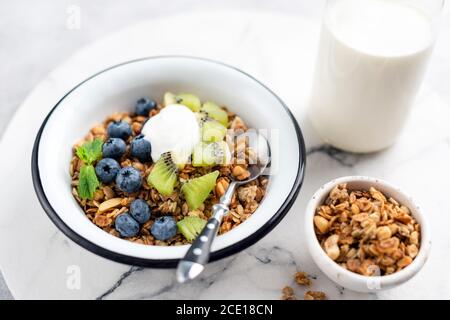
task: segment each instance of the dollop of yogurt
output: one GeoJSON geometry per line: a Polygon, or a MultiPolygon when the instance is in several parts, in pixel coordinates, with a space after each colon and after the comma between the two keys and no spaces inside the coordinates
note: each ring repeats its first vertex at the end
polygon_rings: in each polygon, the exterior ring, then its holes
{"type": "Polygon", "coordinates": [[[152,149],[151,154],[153,161],[157,161],[161,156],[165,152],[171,151],[174,162],[178,164],[186,164],[196,144],[200,142],[200,127],[195,114],[186,106],[178,104],[173,104],[165,107],[156,115],[150,118],[144,125],[141,131],[145,139],[149,141],[152,149]]]}

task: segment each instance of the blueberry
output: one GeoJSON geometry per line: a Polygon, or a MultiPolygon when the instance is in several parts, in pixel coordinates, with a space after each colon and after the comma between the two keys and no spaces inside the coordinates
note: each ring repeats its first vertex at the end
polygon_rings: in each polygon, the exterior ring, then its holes
{"type": "Polygon", "coordinates": [[[123,121],[112,121],[108,126],[107,131],[110,137],[113,138],[119,138],[125,141],[129,138],[128,137],[133,133],[130,126],[127,122],[123,121]]]}
{"type": "Polygon", "coordinates": [[[157,102],[152,99],[147,97],[143,97],[136,102],[135,109],[135,113],[140,116],[144,116],[148,117],[149,116],[149,112],[157,106],[157,102]]]}
{"type": "Polygon", "coordinates": [[[147,201],[145,201],[141,199],[135,199],[131,204],[130,209],[130,213],[133,218],[141,224],[142,224],[146,223],[149,219],[151,214],[150,209],[150,208],[146,202],[147,201]]]}
{"type": "Polygon", "coordinates": [[[128,213],[125,213],[118,215],[115,221],[115,229],[119,232],[122,237],[132,237],[138,234],[140,228],[138,222],[131,217],[128,213]]]}
{"type": "Polygon", "coordinates": [[[140,160],[139,161],[143,162],[147,162],[151,160],[151,145],[149,141],[145,139],[143,135],[142,134],[137,136],[131,141],[131,156],[136,158],[140,160]]]}
{"type": "Polygon", "coordinates": [[[114,181],[118,173],[121,168],[119,164],[116,160],[109,158],[104,158],[98,162],[95,168],[96,173],[101,182],[108,184],[114,181]]]}
{"type": "Polygon", "coordinates": [[[164,241],[169,239],[175,236],[177,231],[177,226],[176,222],[174,218],[170,216],[163,216],[158,218],[154,221],[154,222],[151,228],[151,233],[157,240],[161,240],[164,241]]]}
{"type": "Polygon", "coordinates": [[[124,141],[122,139],[118,138],[109,138],[103,145],[102,150],[103,158],[112,158],[117,160],[121,158],[125,152],[126,150],[126,145],[124,141]]]}
{"type": "Polygon", "coordinates": [[[142,180],[140,172],[136,169],[130,166],[129,167],[125,167],[120,170],[117,175],[116,180],[116,184],[119,189],[126,193],[130,193],[137,192],[140,188],[142,184],[142,180]]]}

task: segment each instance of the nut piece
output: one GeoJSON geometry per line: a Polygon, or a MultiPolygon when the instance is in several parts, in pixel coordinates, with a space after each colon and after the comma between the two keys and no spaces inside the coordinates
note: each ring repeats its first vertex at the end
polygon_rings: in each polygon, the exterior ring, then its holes
{"type": "Polygon", "coordinates": [[[217,182],[215,188],[216,196],[219,197],[223,196],[224,195],[226,190],[227,190],[229,185],[228,181],[224,178],[219,178],[217,182]]]}
{"type": "Polygon", "coordinates": [[[122,198],[112,198],[101,203],[98,209],[99,212],[102,212],[107,211],[121,205],[122,201],[122,198]]]}
{"type": "Polygon", "coordinates": [[[244,180],[250,177],[250,172],[242,167],[243,166],[237,165],[239,166],[235,166],[232,171],[233,176],[235,176],[237,180],[244,180]]]}
{"type": "Polygon", "coordinates": [[[314,218],[314,224],[319,231],[321,233],[325,233],[328,231],[329,225],[328,220],[324,218],[321,216],[316,215],[314,218]]]}
{"type": "Polygon", "coordinates": [[[360,212],[360,208],[359,210],[358,204],[357,206],[354,202],[351,206],[351,212],[356,215],[357,214],[361,213],[360,212]]]}
{"type": "Polygon", "coordinates": [[[417,255],[418,253],[418,249],[416,245],[414,244],[412,244],[406,247],[406,251],[409,256],[414,259],[417,255]]]}
{"type": "Polygon", "coordinates": [[[324,247],[325,251],[329,257],[333,260],[335,260],[339,257],[340,253],[340,250],[338,245],[337,244],[339,239],[339,235],[331,235],[324,243],[324,247]]]}
{"type": "Polygon", "coordinates": [[[418,245],[419,243],[419,235],[417,231],[414,231],[410,234],[409,239],[410,243],[413,244],[418,245]]]}
{"type": "Polygon", "coordinates": [[[386,226],[381,226],[383,227],[378,227],[376,231],[376,235],[378,240],[385,240],[391,237],[392,235],[391,230],[390,228],[386,226]]]}

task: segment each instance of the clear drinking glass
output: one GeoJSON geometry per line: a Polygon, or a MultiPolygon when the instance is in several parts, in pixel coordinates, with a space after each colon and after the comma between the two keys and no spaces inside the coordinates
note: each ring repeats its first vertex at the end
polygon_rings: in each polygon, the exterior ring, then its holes
{"type": "Polygon", "coordinates": [[[422,81],[436,38],[436,33],[445,2],[445,0],[329,0],[325,9],[309,111],[310,120],[317,131],[325,141],[338,148],[353,152],[371,152],[381,150],[393,144],[404,126],[422,81]]]}

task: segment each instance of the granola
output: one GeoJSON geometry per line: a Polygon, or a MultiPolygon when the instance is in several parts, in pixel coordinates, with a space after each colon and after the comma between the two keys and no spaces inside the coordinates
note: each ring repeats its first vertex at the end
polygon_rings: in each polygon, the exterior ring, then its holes
{"type": "Polygon", "coordinates": [[[289,286],[287,286],[282,289],[282,300],[298,300],[296,296],[295,295],[293,288],[289,286]]]}
{"type": "Polygon", "coordinates": [[[298,285],[305,286],[311,286],[312,281],[306,272],[303,272],[299,271],[301,272],[296,272],[295,276],[295,280],[298,285]]]}
{"type": "Polygon", "coordinates": [[[326,295],[324,292],[318,291],[306,291],[304,295],[304,300],[324,300],[326,299],[326,295]]]}
{"type": "MultiPolygon", "coordinates": [[[[311,278],[306,272],[301,271],[294,273],[294,278],[298,286],[305,287],[309,287],[313,284],[311,278]]],[[[320,291],[305,291],[304,294],[304,300],[323,300],[327,299],[326,294],[320,291]]],[[[289,286],[285,286],[282,290],[282,295],[281,300],[298,300],[297,296],[296,296],[293,288],[289,286]]]]}
{"type": "Polygon", "coordinates": [[[317,208],[314,218],[314,224],[316,235],[323,249],[330,258],[344,268],[353,272],[368,276],[385,275],[397,272],[409,265],[417,255],[420,248],[420,225],[411,214],[409,209],[392,198],[385,195],[373,187],[368,190],[348,190],[346,184],[340,184],[333,189],[323,204],[317,208]]]}
{"type": "MultiPolygon", "coordinates": [[[[92,127],[85,137],[73,145],[73,156],[70,162],[69,173],[71,177],[72,194],[90,221],[109,234],[140,244],[165,246],[170,245],[181,245],[190,242],[180,233],[167,240],[157,240],[150,232],[156,218],[167,216],[173,217],[175,221],[179,221],[186,217],[196,217],[206,220],[211,216],[212,206],[217,203],[227,188],[232,178],[240,180],[246,179],[249,174],[247,161],[238,164],[234,160],[225,165],[203,166],[198,167],[188,164],[178,171],[178,181],[174,190],[170,195],[164,196],[148,183],[146,179],[154,167],[154,163],[150,161],[141,161],[137,158],[131,156],[130,145],[131,141],[141,134],[142,127],[148,119],[156,115],[163,109],[163,105],[157,104],[145,116],[130,112],[116,112],[108,116],[103,122],[92,127]],[[119,188],[115,181],[108,183],[101,182],[93,195],[92,199],[87,199],[80,196],[78,187],[80,183],[80,171],[84,164],[82,160],[77,156],[77,148],[88,142],[99,140],[105,142],[108,138],[108,127],[111,123],[121,121],[128,123],[131,129],[131,135],[125,139],[126,148],[125,154],[118,159],[121,168],[131,167],[137,170],[142,177],[142,185],[138,191],[126,193],[119,188]],[[185,198],[180,190],[182,185],[191,179],[207,174],[217,170],[219,173],[215,187],[203,204],[194,210],[190,209],[185,198]],[[139,231],[136,236],[124,237],[115,229],[115,222],[117,217],[130,211],[130,205],[137,199],[142,199],[147,203],[151,211],[150,219],[139,226],[139,231]]],[[[224,218],[218,234],[225,233],[238,226],[249,218],[257,209],[265,194],[268,181],[266,175],[239,187],[233,197],[230,207],[230,213],[224,218]]],[[[243,120],[223,107],[229,119],[228,129],[247,131],[248,128],[243,120]]],[[[247,160],[251,155],[250,149],[241,143],[236,142],[236,145],[230,145],[230,148],[243,148],[241,152],[247,160]]]]}

